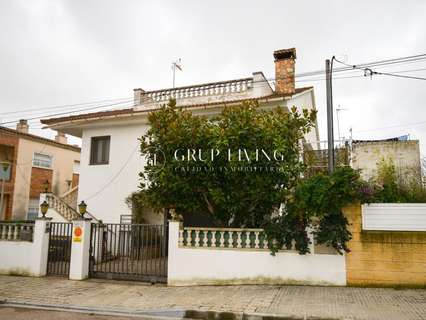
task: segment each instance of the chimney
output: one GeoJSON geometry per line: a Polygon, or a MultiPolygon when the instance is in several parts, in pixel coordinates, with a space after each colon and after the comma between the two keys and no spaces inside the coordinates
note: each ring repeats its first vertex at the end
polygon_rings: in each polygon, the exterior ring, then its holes
{"type": "Polygon", "coordinates": [[[276,93],[283,94],[295,94],[295,68],[296,50],[294,47],[289,49],[285,49],[274,51],[275,67],[275,89],[276,93]]]}
{"type": "Polygon", "coordinates": [[[67,144],[67,138],[64,133],[58,131],[56,136],[55,137],[55,141],[63,144],[67,144]]]}
{"type": "Polygon", "coordinates": [[[134,88],[134,106],[137,106],[142,104],[142,97],[145,92],[144,90],[140,88],[136,88],[135,90],[134,88]]]}
{"type": "Polygon", "coordinates": [[[19,132],[24,133],[28,133],[29,131],[29,126],[27,120],[23,119],[20,119],[16,126],[16,130],[19,132]]]}

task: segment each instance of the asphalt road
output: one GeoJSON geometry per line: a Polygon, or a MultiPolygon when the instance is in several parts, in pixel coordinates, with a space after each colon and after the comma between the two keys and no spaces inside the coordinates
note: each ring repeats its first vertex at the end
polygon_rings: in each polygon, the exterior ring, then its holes
{"type": "Polygon", "coordinates": [[[112,316],[99,315],[71,312],[53,311],[34,309],[25,308],[5,307],[0,307],[0,320],[63,320],[128,320],[143,319],[141,318],[130,317],[112,316]]]}

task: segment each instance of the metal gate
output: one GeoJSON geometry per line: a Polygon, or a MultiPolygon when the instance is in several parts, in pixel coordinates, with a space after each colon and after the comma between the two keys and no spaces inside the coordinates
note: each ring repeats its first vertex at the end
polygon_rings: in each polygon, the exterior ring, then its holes
{"type": "Polygon", "coordinates": [[[64,276],[69,277],[70,262],[71,251],[72,229],[72,223],[50,222],[49,241],[49,248],[48,255],[47,274],[50,275],[64,276]]]}
{"type": "Polygon", "coordinates": [[[164,225],[130,224],[92,224],[90,254],[90,276],[98,278],[138,280],[152,282],[167,282],[167,265],[168,227],[164,225]]]}

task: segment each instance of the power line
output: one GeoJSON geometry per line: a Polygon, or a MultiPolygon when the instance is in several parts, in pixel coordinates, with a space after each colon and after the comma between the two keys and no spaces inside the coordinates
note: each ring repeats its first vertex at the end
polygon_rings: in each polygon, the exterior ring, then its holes
{"type": "MultiPolygon", "coordinates": [[[[30,120],[41,119],[46,117],[50,117],[68,114],[76,112],[84,111],[88,111],[98,109],[107,107],[122,104],[126,102],[117,102],[119,103],[108,104],[95,107],[93,107],[64,112],[46,115],[39,116],[35,117],[29,118],[26,120],[30,120]]],[[[11,121],[0,123],[0,125],[9,124],[17,122],[19,120],[13,120],[15,121],[11,121]]],[[[127,105],[131,100],[133,104],[133,99],[127,101],[127,105]]]]}
{"type": "MultiPolygon", "coordinates": [[[[345,65],[347,67],[341,68],[335,68],[332,73],[352,71],[354,68],[365,71],[364,70],[373,66],[378,67],[384,67],[389,65],[398,64],[411,63],[426,60],[426,54],[421,54],[419,55],[410,56],[399,58],[383,60],[368,63],[364,63],[357,65],[350,65],[335,59],[336,61],[345,65]]],[[[34,120],[60,115],[68,114],[83,111],[88,111],[132,101],[134,99],[129,99],[127,100],[116,103],[88,108],[78,109],[70,111],[33,117],[26,120],[34,120]]],[[[84,103],[69,105],[56,106],[36,109],[36,108],[0,114],[0,115],[11,114],[22,114],[27,111],[36,111],[47,110],[57,108],[64,108],[72,106],[91,104],[96,102],[87,102],[89,103],[84,103]]],[[[316,70],[318,71],[307,72],[295,75],[295,78],[308,77],[319,75],[323,75],[325,71],[323,70],[316,70]]],[[[251,83],[262,83],[266,86],[270,86],[269,81],[292,78],[289,76],[285,77],[275,78],[267,78],[257,81],[251,81],[251,83]]],[[[167,89],[159,90],[149,91],[144,95],[156,92],[157,96],[171,96],[167,89]]],[[[407,78],[414,78],[422,80],[426,80],[426,78],[396,75],[396,73],[401,73],[402,72],[384,73],[380,73],[386,75],[407,78]]],[[[303,80],[298,80],[295,82],[304,82],[326,80],[324,79],[307,79],[303,80]]],[[[353,76],[349,77],[336,77],[333,79],[343,79],[360,77],[362,76],[353,76]]],[[[0,123],[0,125],[15,123],[17,120],[0,123]]],[[[123,100],[121,99],[112,99],[106,101],[123,100]]],[[[224,86],[227,84],[218,84],[218,86],[224,86]]]]}
{"type": "Polygon", "coordinates": [[[337,59],[333,56],[333,59],[337,62],[352,68],[353,69],[357,69],[363,71],[365,76],[382,75],[392,76],[396,77],[412,79],[421,80],[426,80],[426,78],[421,77],[417,77],[400,75],[396,74],[396,72],[392,73],[380,72],[372,70],[370,67],[363,67],[356,65],[351,65],[341,61],[337,59]]]}
{"type": "Polygon", "coordinates": [[[417,122],[405,124],[394,125],[382,127],[372,129],[360,130],[352,131],[358,133],[377,131],[382,130],[395,128],[402,127],[406,127],[418,125],[426,124],[426,121],[419,121],[421,122],[417,122]]]}
{"type": "Polygon", "coordinates": [[[26,112],[35,112],[45,110],[55,109],[59,109],[73,107],[86,105],[100,103],[114,101],[123,100],[127,100],[131,98],[129,97],[125,97],[127,98],[108,99],[104,100],[100,100],[88,102],[84,102],[75,104],[57,105],[55,106],[43,107],[29,108],[27,109],[23,108],[20,110],[8,112],[4,112],[0,113],[0,116],[14,114],[20,114],[26,112]]]}

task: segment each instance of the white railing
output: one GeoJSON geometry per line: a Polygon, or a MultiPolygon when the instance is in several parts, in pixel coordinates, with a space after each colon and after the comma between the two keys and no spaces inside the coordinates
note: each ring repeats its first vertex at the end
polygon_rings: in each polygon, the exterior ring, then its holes
{"type": "Polygon", "coordinates": [[[62,195],[59,197],[70,206],[73,208],[77,208],[78,189],[78,186],[75,186],[75,187],[71,189],[62,195]]]}
{"type": "Polygon", "coordinates": [[[213,83],[195,86],[177,88],[175,89],[170,89],[151,91],[145,93],[142,99],[147,98],[151,101],[158,102],[163,102],[168,101],[171,97],[177,100],[182,99],[200,97],[219,95],[224,95],[244,92],[248,90],[253,87],[253,78],[244,78],[246,79],[232,80],[230,81],[213,83]]]}
{"type": "Polygon", "coordinates": [[[192,227],[185,227],[179,230],[179,247],[200,248],[213,248],[236,249],[251,249],[268,250],[268,241],[263,229],[248,229],[226,228],[214,228],[192,227]]]}
{"type": "MultiPolygon", "coordinates": [[[[77,212],[77,208],[75,209],[68,204],[68,203],[64,201],[64,199],[57,196],[51,193],[46,195],[46,200],[49,205],[50,206],[48,207],[53,209],[62,216],[65,220],[70,221],[74,219],[82,218],[79,212],[77,212]]],[[[100,221],[94,216],[87,211],[86,210],[85,217],[86,218],[91,218],[93,223],[99,223],[100,221]]]]}
{"type": "Polygon", "coordinates": [[[69,221],[79,218],[80,215],[78,214],[76,210],[69,205],[60,198],[53,194],[49,194],[46,196],[46,200],[49,205],[49,207],[53,209],[59,213],[62,217],[69,221]]]}
{"type": "Polygon", "coordinates": [[[30,223],[18,223],[0,222],[0,241],[33,241],[34,224],[30,223]]]}

